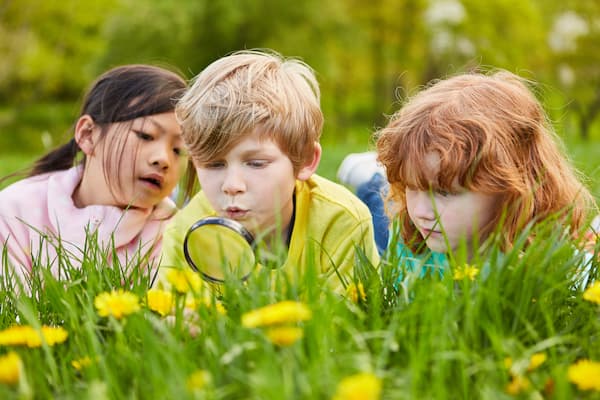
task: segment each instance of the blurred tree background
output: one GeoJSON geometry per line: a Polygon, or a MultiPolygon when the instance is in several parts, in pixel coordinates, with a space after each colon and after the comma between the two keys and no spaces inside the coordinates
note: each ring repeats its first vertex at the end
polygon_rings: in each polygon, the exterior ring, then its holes
{"type": "Polygon", "coordinates": [[[118,64],[143,62],[173,66],[190,79],[210,62],[235,50],[255,48],[272,48],[286,56],[300,57],[316,70],[322,87],[322,104],[326,119],[324,141],[367,145],[372,130],[382,125],[403,99],[429,80],[462,71],[495,67],[504,68],[539,82],[537,89],[561,134],[581,140],[595,140],[600,122],[600,2],[585,0],[356,0],[299,0],[293,3],[275,0],[63,0],[0,0],[0,148],[3,156],[9,153],[38,154],[64,140],[77,114],[83,91],[100,72],[118,64]]]}

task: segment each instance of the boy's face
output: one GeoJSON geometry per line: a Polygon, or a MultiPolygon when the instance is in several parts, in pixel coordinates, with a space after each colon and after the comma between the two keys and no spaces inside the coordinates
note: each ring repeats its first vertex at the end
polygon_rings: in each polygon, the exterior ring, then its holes
{"type": "Polygon", "coordinates": [[[296,178],[291,160],[280,149],[276,143],[269,139],[263,139],[255,132],[244,139],[236,145],[223,157],[200,164],[196,164],[197,173],[201,186],[211,205],[218,215],[238,221],[256,236],[276,228],[287,231],[293,212],[293,197],[296,178]]]}
{"type": "MultiPolygon", "coordinates": [[[[496,217],[499,211],[500,195],[493,195],[470,191],[460,187],[456,181],[450,191],[437,189],[425,190],[406,188],[406,205],[409,217],[426,241],[427,246],[433,251],[443,253],[457,249],[463,241],[472,252],[473,236],[482,232],[492,219],[496,217]]],[[[439,156],[435,153],[431,153],[427,159],[429,167],[427,171],[433,181],[439,170],[439,156]]],[[[483,237],[478,237],[478,243],[482,242],[483,237]]]]}

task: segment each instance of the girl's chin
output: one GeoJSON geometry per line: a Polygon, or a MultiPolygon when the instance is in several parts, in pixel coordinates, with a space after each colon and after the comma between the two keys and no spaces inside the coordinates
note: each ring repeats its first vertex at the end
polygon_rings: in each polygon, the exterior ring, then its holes
{"type": "Polygon", "coordinates": [[[447,253],[448,249],[445,242],[441,242],[430,238],[426,242],[427,247],[432,251],[438,253],[447,253]]]}

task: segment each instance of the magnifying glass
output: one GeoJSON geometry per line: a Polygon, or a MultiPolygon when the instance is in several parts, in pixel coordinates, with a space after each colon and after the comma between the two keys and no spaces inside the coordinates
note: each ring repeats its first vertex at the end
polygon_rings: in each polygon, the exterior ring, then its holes
{"type": "Polygon", "coordinates": [[[214,283],[223,283],[227,278],[247,279],[257,265],[257,261],[255,253],[256,244],[253,235],[239,222],[227,218],[217,217],[208,217],[195,222],[187,232],[183,244],[184,254],[187,262],[194,270],[200,273],[204,280],[214,283]]]}

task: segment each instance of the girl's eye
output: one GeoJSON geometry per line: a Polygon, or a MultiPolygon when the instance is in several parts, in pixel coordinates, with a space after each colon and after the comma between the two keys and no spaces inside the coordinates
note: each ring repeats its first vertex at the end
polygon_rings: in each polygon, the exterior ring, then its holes
{"type": "Polygon", "coordinates": [[[144,141],[152,141],[153,139],[152,135],[149,134],[142,131],[135,131],[136,134],[138,138],[144,141]]]}
{"type": "Polygon", "coordinates": [[[174,148],[173,151],[175,155],[180,156],[184,155],[183,149],[179,148],[174,148]]]}

